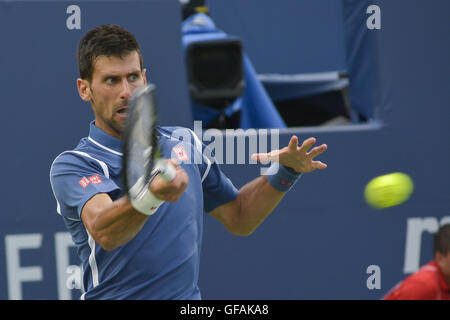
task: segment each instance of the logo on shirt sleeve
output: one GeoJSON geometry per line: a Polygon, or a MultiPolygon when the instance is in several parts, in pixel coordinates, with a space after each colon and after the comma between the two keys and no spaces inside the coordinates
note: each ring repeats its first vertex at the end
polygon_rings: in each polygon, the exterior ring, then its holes
{"type": "Polygon", "coordinates": [[[87,186],[90,182],[86,177],[83,177],[78,183],[84,188],[88,187],[87,186]]]}
{"type": "Polygon", "coordinates": [[[84,176],[78,183],[84,188],[86,188],[90,183],[95,184],[99,184],[103,183],[103,182],[98,174],[91,176],[88,178],[87,178],[84,176]]]}
{"type": "Polygon", "coordinates": [[[179,159],[177,160],[184,161],[189,160],[189,158],[183,146],[176,146],[178,147],[173,147],[172,152],[172,154],[176,154],[174,155],[179,159]]]}
{"type": "Polygon", "coordinates": [[[89,176],[89,181],[93,184],[101,184],[103,182],[100,178],[98,174],[94,175],[90,177],[89,176]]]}

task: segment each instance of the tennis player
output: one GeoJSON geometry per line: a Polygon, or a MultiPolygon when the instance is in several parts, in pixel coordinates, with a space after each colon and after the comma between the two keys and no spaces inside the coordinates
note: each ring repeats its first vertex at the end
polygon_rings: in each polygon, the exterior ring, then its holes
{"type": "Polygon", "coordinates": [[[144,68],[140,47],[134,36],[119,26],[105,25],[89,30],[79,42],[77,55],[80,77],[76,83],[81,99],[91,104],[96,119],[90,123],[88,136],[82,139],[74,149],[61,153],[54,161],[50,170],[50,179],[57,206],[57,210],[71,234],[82,263],[84,292],[81,299],[202,299],[198,285],[200,250],[202,238],[203,213],[207,212],[220,221],[234,235],[249,235],[274,209],[286,193],[295,183],[302,173],[326,168],[326,164],[313,159],[327,149],[326,145],[311,148],[316,142],[315,138],[308,138],[300,147],[297,136],[292,137],[288,146],[268,154],[256,154],[255,158],[260,160],[276,153],[281,164],[276,174],[258,177],[238,190],[220,169],[217,163],[200,155],[205,160],[198,164],[186,160],[204,147],[194,133],[188,129],[191,139],[187,141],[180,141],[172,138],[172,132],[180,127],[158,127],[159,144],[163,157],[170,159],[175,147],[179,158],[171,163],[177,170],[174,180],[168,182],[158,176],[153,179],[149,191],[159,202],[151,212],[143,212],[131,204],[124,189],[121,175],[122,163],[121,134],[124,128],[128,100],[136,88],[146,84],[146,72],[144,68]]]}

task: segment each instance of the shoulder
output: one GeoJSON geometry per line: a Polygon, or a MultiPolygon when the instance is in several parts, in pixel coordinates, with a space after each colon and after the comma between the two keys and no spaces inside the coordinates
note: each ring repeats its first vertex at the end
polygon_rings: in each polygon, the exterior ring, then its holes
{"type": "Polygon", "coordinates": [[[51,167],[52,167],[56,164],[64,163],[67,162],[76,161],[76,159],[81,159],[86,152],[87,140],[87,138],[82,138],[78,144],[75,148],[70,150],[66,150],[60,153],[56,156],[52,162],[51,167]]]}
{"type": "Polygon", "coordinates": [[[437,284],[437,280],[438,268],[436,264],[432,261],[427,264],[423,265],[416,273],[412,274],[409,278],[412,279],[409,281],[414,281],[427,283],[429,284],[434,283],[432,284],[437,284]]]}
{"type": "Polygon", "coordinates": [[[200,139],[196,133],[192,129],[184,127],[174,126],[168,126],[164,127],[157,127],[157,131],[160,137],[166,141],[171,141],[176,143],[183,142],[189,144],[194,147],[198,150],[202,150],[203,145],[200,139]]]}
{"type": "Polygon", "coordinates": [[[103,161],[92,155],[89,151],[82,148],[77,147],[73,150],[67,150],[59,154],[53,161],[50,167],[50,176],[64,172],[82,171],[85,169],[98,169],[106,174],[109,170],[107,164],[103,161]]]}
{"type": "Polygon", "coordinates": [[[168,138],[174,140],[180,140],[178,141],[188,140],[192,142],[196,139],[200,139],[197,135],[192,129],[184,127],[178,126],[158,126],[157,129],[158,134],[162,137],[168,138]]]}
{"type": "Polygon", "coordinates": [[[92,156],[87,153],[83,151],[75,150],[66,150],[58,155],[53,161],[51,167],[52,168],[56,166],[66,165],[70,165],[72,164],[74,165],[93,162],[96,160],[92,156]]]}
{"type": "Polygon", "coordinates": [[[388,299],[409,300],[407,299],[416,300],[435,300],[439,292],[439,287],[436,275],[437,269],[434,268],[434,266],[427,264],[421,268],[415,273],[409,276],[405,279],[389,294],[388,299]]]}

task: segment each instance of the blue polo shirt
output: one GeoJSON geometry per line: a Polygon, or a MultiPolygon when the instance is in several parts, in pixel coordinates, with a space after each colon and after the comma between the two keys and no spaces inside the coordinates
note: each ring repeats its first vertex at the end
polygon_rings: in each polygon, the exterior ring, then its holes
{"type": "Polygon", "coordinates": [[[203,155],[204,146],[192,130],[179,127],[158,127],[159,145],[164,158],[176,158],[188,175],[189,181],[187,188],[179,200],[175,202],[165,202],[147,221],[139,233],[126,244],[112,251],[106,251],[90,236],[81,219],[82,210],[86,202],[98,193],[107,193],[113,201],[125,195],[122,178],[122,161],[121,140],[107,134],[92,122],[90,126],[89,136],[81,139],[76,148],[62,153],[54,160],[50,170],[51,185],[57,204],[57,210],[71,234],[82,263],[84,292],[82,299],[201,299],[198,282],[203,223],[203,214],[237,198],[238,191],[213,160],[203,155]]]}

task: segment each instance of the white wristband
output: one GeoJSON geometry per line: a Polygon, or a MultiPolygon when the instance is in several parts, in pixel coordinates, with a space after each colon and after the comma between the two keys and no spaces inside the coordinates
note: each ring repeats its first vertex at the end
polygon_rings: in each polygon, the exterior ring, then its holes
{"type": "Polygon", "coordinates": [[[159,207],[161,205],[166,201],[162,200],[161,200],[156,197],[147,189],[142,195],[140,198],[136,199],[132,199],[131,202],[132,206],[138,211],[149,216],[155,213],[159,207]]]}
{"type": "Polygon", "coordinates": [[[141,177],[136,183],[130,190],[130,195],[135,195],[130,198],[131,205],[138,211],[142,213],[150,216],[156,212],[160,205],[162,205],[165,201],[158,198],[152,194],[148,187],[144,188],[145,191],[137,195],[135,190],[142,190],[141,186],[143,178],[141,177]]]}

